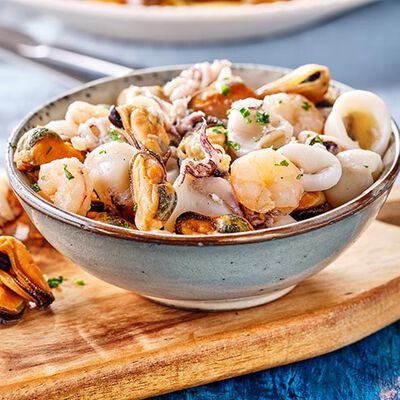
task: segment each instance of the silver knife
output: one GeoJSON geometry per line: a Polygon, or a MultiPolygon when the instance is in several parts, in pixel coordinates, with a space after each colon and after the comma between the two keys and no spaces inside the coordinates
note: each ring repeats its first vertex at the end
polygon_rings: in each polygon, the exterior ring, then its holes
{"type": "Polygon", "coordinates": [[[100,77],[109,76],[122,76],[128,74],[134,69],[90,56],[81,54],[68,50],[41,44],[37,42],[30,36],[22,32],[16,30],[10,27],[0,26],[0,47],[6,51],[24,59],[34,62],[55,70],[59,73],[81,82],[89,81],[100,77]]]}

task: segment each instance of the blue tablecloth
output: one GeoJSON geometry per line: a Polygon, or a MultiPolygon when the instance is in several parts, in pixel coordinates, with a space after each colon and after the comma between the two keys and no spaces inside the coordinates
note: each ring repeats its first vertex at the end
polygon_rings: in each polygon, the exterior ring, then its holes
{"type": "MultiPolygon", "coordinates": [[[[400,0],[387,0],[365,7],[306,30],[270,39],[261,39],[239,43],[227,44],[186,46],[121,43],[108,39],[95,40],[91,35],[69,31],[45,16],[32,16],[14,9],[0,1],[0,22],[19,21],[15,25],[25,29],[44,41],[53,42],[132,65],[137,64],[148,66],[195,62],[217,58],[228,58],[236,62],[264,63],[292,67],[305,63],[314,62],[328,65],[335,78],[355,87],[373,90],[384,98],[396,119],[400,120],[400,0]]],[[[233,379],[158,397],[159,400],[176,399],[218,400],[231,399],[322,399],[392,400],[400,399],[400,323],[396,323],[356,344],[322,357],[233,379]]],[[[8,133],[24,114],[50,97],[68,88],[62,82],[36,69],[12,63],[0,53],[0,132],[1,164],[8,133]]]]}

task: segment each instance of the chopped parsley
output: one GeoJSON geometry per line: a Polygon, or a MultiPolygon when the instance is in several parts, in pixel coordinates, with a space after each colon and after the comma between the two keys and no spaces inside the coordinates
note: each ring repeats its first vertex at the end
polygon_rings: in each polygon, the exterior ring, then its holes
{"type": "Polygon", "coordinates": [[[364,165],[364,168],[369,168],[369,166],[368,165],[364,165]]]}
{"type": "Polygon", "coordinates": [[[109,135],[110,139],[114,141],[123,142],[123,141],[120,134],[117,130],[112,129],[109,133],[109,135]]]}
{"type": "Polygon", "coordinates": [[[136,212],[138,208],[138,203],[135,202],[133,206],[133,211],[136,212]]]}
{"type": "Polygon", "coordinates": [[[279,164],[277,163],[276,162],[275,166],[282,166],[286,167],[289,166],[289,162],[286,160],[282,160],[279,164]]]}
{"type": "Polygon", "coordinates": [[[298,180],[300,180],[303,176],[305,174],[301,173],[297,175],[296,178],[298,180]]]}
{"type": "Polygon", "coordinates": [[[8,144],[10,148],[15,150],[17,147],[18,146],[10,142],[8,144]]]}
{"type": "Polygon", "coordinates": [[[65,175],[68,180],[71,180],[75,178],[72,174],[67,168],[67,164],[63,164],[63,167],[65,175]]]}
{"type": "Polygon", "coordinates": [[[33,183],[31,186],[34,192],[36,192],[36,193],[41,191],[41,190],[40,186],[36,183],[33,183]]]}
{"type": "Polygon", "coordinates": [[[279,104],[283,104],[283,100],[279,100],[278,103],[279,104]]]}
{"type": "Polygon", "coordinates": [[[268,114],[263,111],[256,111],[256,123],[261,124],[269,124],[269,114],[268,114]]]}
{"type": "Polygon", "coordinates": [[[308,111],[311,107],[310,103],[309,103],[306,101],[304,101],[302,105],[302,108],[306,111],[308,111]]]}
{"type": "Polygon", "coordinates": [[[59,276],[57,277],[48,279],[47,281],[51,289],[56,288],[57,288],[64,280],[63,276],[59,276]]]}
{"type": "Polygon", "coordinates": [[[228,147],[230,147],[234,149],[235,150],[239,150],[241,148],[240,144],[234,141],[228,140],[227,143],[228,147]]]}
{"type": "Polygon", "coordinates": [[[248,118],[250,115],[250,111],[247,107],[243,107],[239,109],[240,114],[244,117],[242,118],[248,118]]]}
{"type": "Polygon", "coordinates": [[[127,229],[131,229],[131,226],[126,222],[124,222],[123,225],[124,228],[127,229]]]}
{"type": "Polygon", "coordinates": [[[212,132],[219,134],[225,134],[225,126],[221,124],[220,125],[216,125],[213,127],[212,128],[212,132]]]}
{"type": "Polygon", "coordinates": [[[221,88],[221,92],[224,96],[228,96],[230,94],[230,90],[231,90],[229,85],[224,84],[221,88]]]}
{"type": "Polygon", "coordinates": [[[102,150],[98,153],[101,154],[107,154],[107,151],[106,150],[102,150]]]}
{"type": "Polygon", "coordinates": [[[323,144],[323,142],[319,135],[317,135],[311,140],[310,144],[313,145],[317,143],[323,144]]]}
{"type": "Polygon", "coordinates": [[[79,286],[83,286],[85,285],[85,281],[81,279],[79,279],[75,281],[75,284],[79,286]]]}

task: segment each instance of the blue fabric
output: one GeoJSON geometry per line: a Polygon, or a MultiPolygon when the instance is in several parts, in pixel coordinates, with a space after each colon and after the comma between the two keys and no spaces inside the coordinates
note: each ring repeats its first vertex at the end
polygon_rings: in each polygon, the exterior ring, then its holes
{"type": "Polygon", "coordinates": [[[396,400],[400,399],[400,323],[396,323],[365,339],[353,345],[326,355],[305,361],[211,384],[153,398],[159,400],[285,400],[396,400]]]}
{"type": "MultiPolygon", "coordinates": [[[[105,39],[97,40],[92,35],[69,31],[45,16],[32,16],[9,5],[1,4],[0,21],[10,23],[25,29],[44,41],[53,42],[125,63],[151,66],[168,64],[189,63],[217,58],[228,58],[235,62],[247,62],[264,63],[292,67],[311,62],[323,63],[329,66],[335,78],[355,87],[372,90],[381,95],[389,106],[395,118],[400,121],[400,0],[386,0],[365,7],[305,30],[273,38],[249,41],[238,43],[190,46],[136,44],[105,39]]],[[[214,400],[268,399],[375,400],[400,400],[400,324],[397,323],[349,347],[324,356],[302,362],[159,397],[158,400],[214,400]]],[[[14,64],[0,51],[0,150],[0,166],[2,162],[6,140],[10,130],[29,110],[68,88],[55,78],[29,66],[14,64]]]]}

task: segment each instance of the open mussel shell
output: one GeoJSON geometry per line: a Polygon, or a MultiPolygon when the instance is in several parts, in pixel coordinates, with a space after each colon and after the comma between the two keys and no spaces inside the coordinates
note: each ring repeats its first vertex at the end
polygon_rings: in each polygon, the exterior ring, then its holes
{"type": "Polygon", "coordinates": [[[117,215],[115,215],[105,211],[101,212],[90,211],[87,215],[87,217],[96,221],[119,227],[122,227],[128,229],[136,229],[135,225],[131,223],[125,219],[117,215]]]}
{"type": "Polygon", "coordinates": [[[43,308],[47,307],[54,301],[54,297],[48,284],[40,270],[35,263],[32,257],[24,245],[13,237],[4,236],[0,238],[0,283],[6,286],[20,296],[29,301],[35,302],[38,307],[43,308]]]}
{"type": "Polygon", "coordinates": [[[110,108],[109,120],[118,127],[129,144],[138,149],[148,149],[164,157],[169,150],[170,138],[165,129],[162,118],[158,115],[152,112],[145,106],[138,106],[128,104],[110,108]]]}
{"type": "Polygon", "coordinates": [[[253,230],[253,228],[247,220],[239,216],[231,214],[219,216],[208,216],[194,212],[185,212],[178,217],[175,224],[175,232],[179,234],[193,235],[204,234],[233,233],[249,231],[253,230]]]}
{"type": "Polygon", "coordinates": [[[262,99],[267,95],[283,92],[300,94],[306,97],[312,102],[317,103],[323,100],[328,90],[330,83],[330,73],[328,68],[324,66],[315,64],[306,64],[292,71],[280,78],[261,87],[256,91],[258,98],[262,99]]]}
{"type": "Polygon", "coordinates": [[[328,211],[332,208],[327,201],[324,193],[320,191],[315,192],[306,192],[301,199],[299,205],[290,215],[297,221],[301,221],[319,215],[328,211]]]}
{"type": "Polygon", "coordinates": [[[26,305],[25,299],[16,294],[6,286],[0,283],[0,325],[11,322],[17,320],[21,317],[26,305]]]}
{"type": "Polygon", "coordinates": [[[19,170],[30,171],[37,169],[42,165],[58,159],[77,157],[78,160],[83,161],[83,156],[81,152],[73,148],[71,144],[63,141],[61,137],[56,132],[44,127],[37,127],[30,130],[23,135],[18,142],[15,154],[14,155],[14,160],[19,170]]]}
{"type": "Polygon", "coordinates": [[[161,229],[172,213],[177,203],[177,195],[172,185],[167,180],[167,174],[165,166],[160,155],[148,150],[143,150],[138,152],[134,155],[130,164],[130,176],[132,196],[137,207],[135,217],[135,225],[141,230],[145,231],[161,229]]]}

